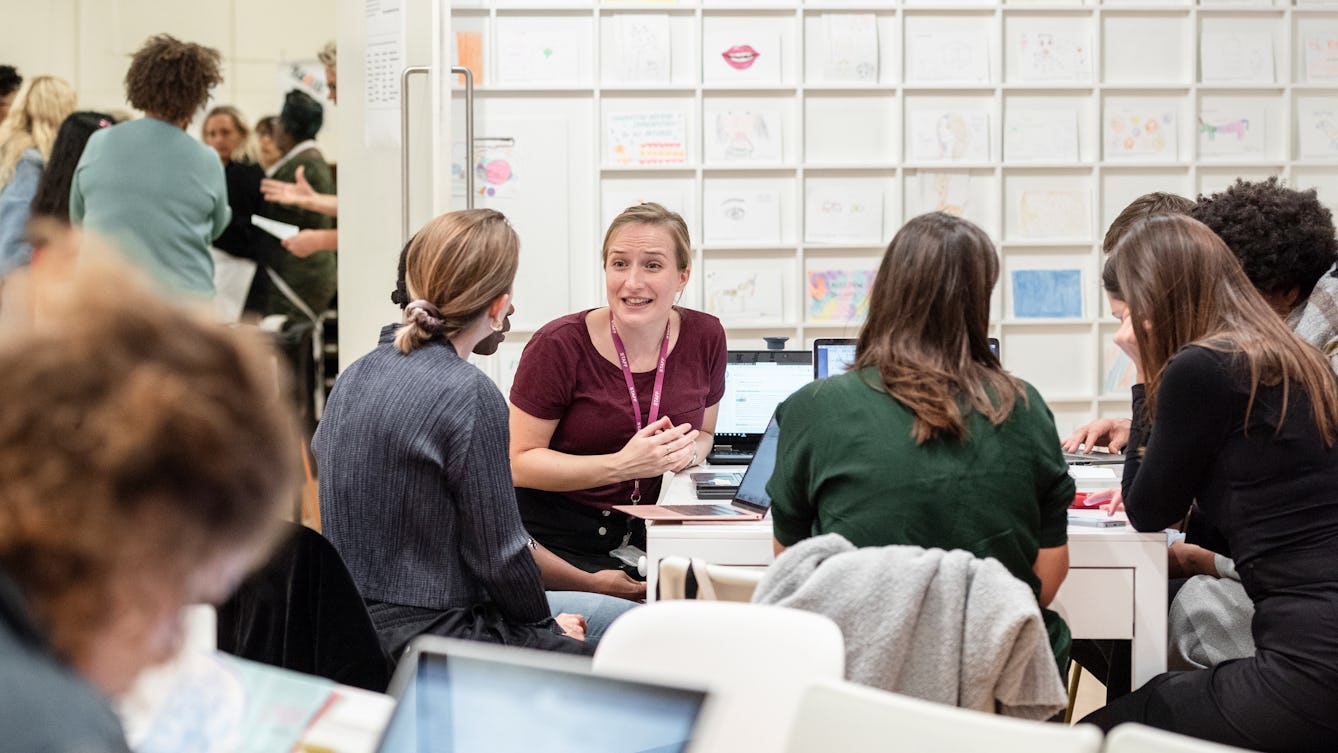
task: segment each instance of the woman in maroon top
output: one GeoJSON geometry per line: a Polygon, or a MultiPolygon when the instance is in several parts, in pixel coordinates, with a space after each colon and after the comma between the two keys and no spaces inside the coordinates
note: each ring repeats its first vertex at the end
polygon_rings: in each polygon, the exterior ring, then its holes
{"type": "Polygon", "coordinates": [[[673,305],[689,280],[691,256],[687,227],[679,215],[649,202],[623,211],[609,227],[602,250],[608,306],[563,316],[537,331],[523,353],[511,391],[511,462],[522,516],[531,535],[572,564],[602,576],[606,593],[623,596],[644,595],[644,584],[630,582],[618,569],[623,564],[609,553],[625,543],[644,548],[644,526],[610,507],[615,504],[656,503],[665,471],[681,471],[703,460],[710,448],[724,382],[726,346],[723,328],[715,317],[673,305]]]}

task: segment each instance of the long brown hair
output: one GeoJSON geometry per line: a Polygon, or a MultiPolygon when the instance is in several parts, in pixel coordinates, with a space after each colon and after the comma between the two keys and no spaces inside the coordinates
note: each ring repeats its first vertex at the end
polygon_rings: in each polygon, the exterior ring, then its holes
{"type": "Polygon", "coordinates": [[[409,301],[426,300],[440,312],[440,327],[428,328],[408,317],[398,331],[394,342],[403,353],[410,353],[438,335],[448,340],[474,323],[495,299],[511,290],[518,269],[519,240],[505,216],[493,209],[475,209],[446,213],[433,219],[419,231],[411,241],[405,257],[405,279],[409,301]]]}
{"type": "Polygon", "coordinates": [[[1293,385],[1311,399],[1316,423],[1328,446],[1333,444],[1338,430],[1338,384],[1320,352],[1299,339],[1274,312],[1252,284],[1227,245],[1209,227],[1187,216],[1150,217],[1135,225],[1119,243],[1112,258],[1121,293],[1133,318],[1140,363],[1145,377],[1148,415],[1155,419],[1157,392],[1168,360],[1183,347],[1194,344],[1222,352],[1238,354],[1249,364],[1250,394],[1245,415],[1247,424],[1259,385],[1283,384],[1283,417],[1293,385]]]}
{"type": "Polygon", "coordinates": [[[885,253],[873,283],[869,313],[858,337],[855,368],[876,367],[882,382],[874,386],[906,405],[914,414],[912,435],[918,444],[937,438],[966,438],[966,414],[973,409],[985,415],[996,426],[1009,417],[1018,396],[1026,396],[1024,385],[1003,370],[988,343],[989,300],[999,273],[999,262],[992,242],[980,228],[966,220],[943,213],[930,213],[913,218],[896,234],[885,253]]]}

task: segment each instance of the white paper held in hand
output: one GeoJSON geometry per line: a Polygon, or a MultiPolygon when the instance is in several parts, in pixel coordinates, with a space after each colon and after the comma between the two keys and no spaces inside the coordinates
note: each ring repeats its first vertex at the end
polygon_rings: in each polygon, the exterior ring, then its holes
{"type": "Polygon", "coordinates": [[[282,241],[295,236],[300,232],[300,228],[294,225],[274,220],[258,215],[252,215],[251,220],[252,224],[282,241]]]}

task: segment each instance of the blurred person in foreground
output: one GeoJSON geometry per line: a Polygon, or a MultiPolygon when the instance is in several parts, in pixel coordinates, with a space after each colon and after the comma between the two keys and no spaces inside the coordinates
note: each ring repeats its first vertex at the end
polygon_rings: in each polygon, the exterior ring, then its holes
{"type": "Polygon", "coordinates": [[[271,353],[246,334],[210,323],[149,293],[148,286],[104,252],[86,246],[77,266],[72,261],[78,241],[68,235],[50,242],[46,258],[23,276],[29,305],[0,332],[0,508],[0,699],[0,728],[7,750],[122,752],[128,748],[110,699],[128,690],[141,670],[172,657],[181,642],[181,609],[188,604],[221,601],[271,545],[282,505],[294,491],[297,443],[291,417],[275,386],[271,353]]]}

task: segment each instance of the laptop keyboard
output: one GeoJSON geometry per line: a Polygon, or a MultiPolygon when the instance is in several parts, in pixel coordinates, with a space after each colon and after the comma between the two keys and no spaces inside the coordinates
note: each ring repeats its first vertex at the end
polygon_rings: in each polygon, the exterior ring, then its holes
{"type": "Polygon", "coordinates": [[[741,515],[745,513],[726,505],[698,505],[660,505],[661,508],[674,512],[689,515],[735,516],[741,515]]]}

